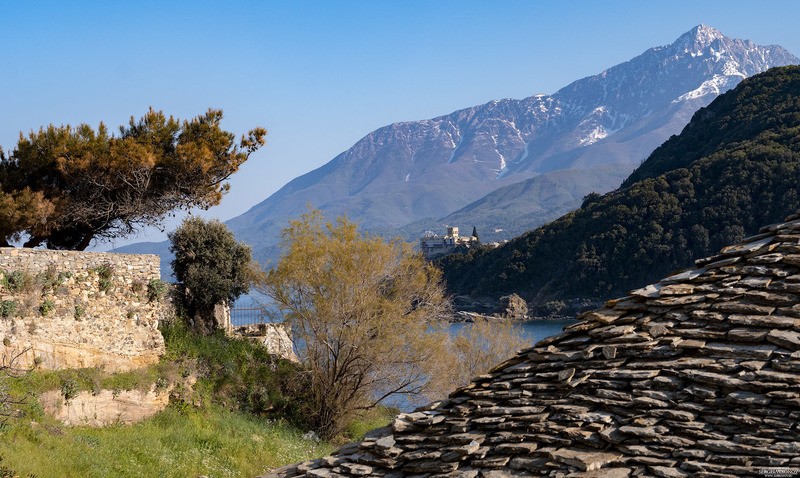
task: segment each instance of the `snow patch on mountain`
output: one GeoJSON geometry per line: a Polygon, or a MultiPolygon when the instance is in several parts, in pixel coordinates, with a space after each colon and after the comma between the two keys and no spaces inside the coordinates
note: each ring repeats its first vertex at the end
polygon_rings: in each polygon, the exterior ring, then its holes
{"type": "Polygon", "coordinates": [[[743,78],[740,76],[730,76],[714,75],[714,77],[703,82],[699,87],[680,96],[676,99],[672,101],[672,104],[695,99],[711,94],[716,96],[729,89],[733,88],[743,78]]]}

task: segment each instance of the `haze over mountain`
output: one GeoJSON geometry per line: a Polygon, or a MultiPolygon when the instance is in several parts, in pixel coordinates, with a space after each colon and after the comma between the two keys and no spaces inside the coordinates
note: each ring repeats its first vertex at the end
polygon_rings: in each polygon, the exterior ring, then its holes
{"type": "MultiPolygon", "coordinates": [[[[701,25],[680,36],[672,45],[652,48],[629,61],[572,83],[552,95],[536,95],[521,100],[509,99],[497,100],[432,119],[392,124],[372,132],[325,165],[294,180],[245,213],[227,222],[239,238],[253,245],[258,259],[273,257],[281,228],[311,205],[332,217],[345,213],[368,230],[414,238],[426,229],[438,229],[444,224],[478,226],[484,240],[511,237],[577,207],[584,196],[592,191],[605,192],[614,189],[653,149],[684,126],[694,112],[745,78],[774,66],[796,63],[800,60],[779,46],[758,46],[749,41],[730,39],[711,27],[701,25]]],[[[137,244],[121,250],[142,250],[137,244]]]]}

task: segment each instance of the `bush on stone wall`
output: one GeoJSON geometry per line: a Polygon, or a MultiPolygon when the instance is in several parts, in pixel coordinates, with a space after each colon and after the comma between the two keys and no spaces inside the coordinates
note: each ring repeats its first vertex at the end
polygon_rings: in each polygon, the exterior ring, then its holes
{"type": "Polygon", "coordinates": [[[4,271],[2,280],[0,283],[6,290],[12,293],[25,292],[35,287],[36,281],[34,276],[24,271],[18,270],[12,271],[4,271]]]}

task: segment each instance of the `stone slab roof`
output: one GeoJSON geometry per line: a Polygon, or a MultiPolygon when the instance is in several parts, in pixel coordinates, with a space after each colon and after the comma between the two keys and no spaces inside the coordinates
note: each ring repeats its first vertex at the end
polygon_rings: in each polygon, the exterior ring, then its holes
{"type": "Polygon", "coordinates": [[[363,442],[346,445],[331,456],[276,470],[264,477],[327,477],[386,476],[489,478],[534,476],[605,477],[653,476],[658,477],[800,476],[800,215],[793,215],[783,223],[762,228],[760,234],[721,251],[719,255],[697,261],[696,267],[635,291],[586,315],[558,336],[545,339],[450,395],[448,399],[396,417],[390,426],[370,432],[363,442]]]}

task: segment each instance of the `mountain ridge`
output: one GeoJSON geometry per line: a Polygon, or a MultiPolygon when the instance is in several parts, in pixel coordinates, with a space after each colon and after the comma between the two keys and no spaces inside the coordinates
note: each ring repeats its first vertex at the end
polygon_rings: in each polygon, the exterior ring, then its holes
{"type": "MultiPolygon", "coordinates": [[[[304,212],[309,204],[331,216],[346,214],[365,229],[394,235],[400,232],[410,240],[426,229],[436,229],[448,222],[448,217],[501,188],[570,168],[575,189],[542,214],[531,216],[528,211],[507,207],[508,217],[516,226],[488,223],[497,211],[489,211],[480,216],[460,216],[465,222],[486,223],[487,232],[499,229],[521,233],[579,205],[586,193],[610,191],[657,146],[687,123],[692,113],[716,96],[714,89],[685,97],[716,77],[731,79],[720,83],[720,87],[773,65],[800,61],[780,46],[760,47],[748,41],[729,39],[712,28],[699,25],[668,46],[651,48],[627,62],[609,68],[598,74],[574,81],[551,95],[535,95],[522,99],[494,100],[430,119],[395,123],[376,129],[324,165],[293,180],[243,214],[226,222],[239,238],[255,246],[255,255],[262,261],[275,257],[281,231],[288,219],[304,212]],[[402,227],[419,223],[418,231],[402,227]],[[702,56],[698,54],[688,46],[702,48],[702,56]]],[[[516,203],[542,204],[542,196],[531,196],[516,203]]],[[[542,191],[543,197],[553,196],[553,191],[542,191]]],[[[504,233],[486,239],[503,239],[504,233]]],[[[537,181],[556,183],[545,178],[537,181]]]]}
{"type": "Polygon", "coordinates": [[[780,221],[789,212],[800,209],[800,145],[796,140],[800,132],[800,66],[790,66],[772,69],[748,79],[696,113],[681,135],[672,138],[650,156],[621,188],[586,202],[581,208],[517,238],[495,250],[474,250],[440,260],[448,286],[454,294],[502,296],[510,292],[518,292],[542,313],[559,306],[586,303],[598,303],[613,296],[623,294],[631,287],[690,264],[692,260],[712,253],[727,243],[740,241],[744,236],[757,233],[760,224],[780,221]],[[664,171],[664,157],[675,168],[664,171]],[[670,161],[672,157],[685,159],[676,163],[670,161]]]}
{"type": "MultiPolygon", "coordinates": [[[[574,81],[551,95],[534,95],[520,100],[510,99],[495,100],[426,120],[394,123],[373,131],[321,168],[277,193],[229,224],[244,237],[254,228],[262,235],[266,209],[274,212],[271,218],[302,213],[308,202],[332,215],[346,213],[367,228],[394,228],[425,218],[443,218],[501,187],[569,166],[568,161],[581,161],[581,169],[588,170],[596,164],[622,163],[619,169],[628,172],[668,136],[658,135],[647,142],[644,156],[631,159],[623,145],[618,156],[591,157],[584,149],[608,138],[637,123],[659,124],[655,102],[663,108],[670,108],[668,116],[689,119],[691,113],[680,110],[684,105],[692,112],[708,103],[716,94],[715,90],[678,99],[703,87],[704,82],[725,77],[724,87],[739,79],[764,70],[773,63],[796,62],[797,58],[778,46],[760,47],[747,40],[730,39],[711,27],[699,25],[682,35],[671,45],[651,48],[631,60],[611,67],[598,74],[574,81]],[[690,59],[695,68],[686,68],[690,59]]],[[[683,125],[670,125],[663,128],[676,133],[683,125]]],[[[567,206],[574,207],[580,198],[573,198],[567,206]]],[[[670,123],[665,117],[660,124],[670,123]]],[[[586,174],[602,174],[596,170],[586,174]]],[[[617,184],[608,184],[609,191],[617,184]]]]}

